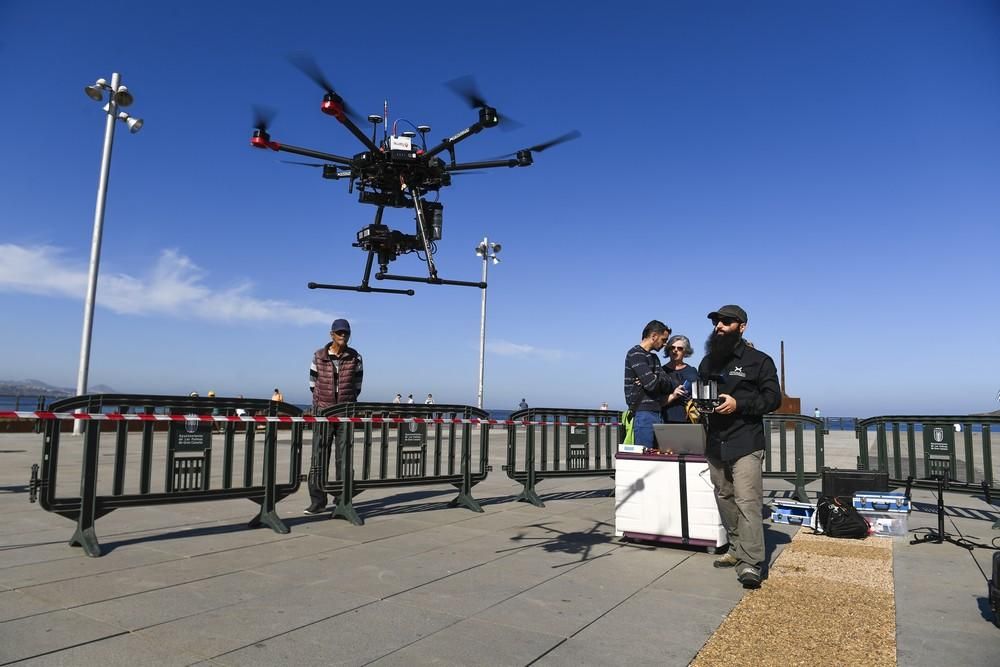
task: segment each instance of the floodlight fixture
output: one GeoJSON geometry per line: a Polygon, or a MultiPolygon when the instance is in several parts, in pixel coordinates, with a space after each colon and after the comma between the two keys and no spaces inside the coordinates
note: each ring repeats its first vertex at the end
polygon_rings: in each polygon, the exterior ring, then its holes
{"type": "Polygon", "coordinates": [[[119,119],[126,123],[131,134],[137,133],[143,127],[143,120],[141,119],[131,117],[127,112],[121,112],[117,115],[119,119]]]}
{"type": "Polygon", "coordinates": [[[134,98],[125,85],[120,85],[114,94],[114,98],[117,104],[122,107],[127,107],[134,103],[134,98]]]}
{"type": "Polygon", "coordinates": [[[93,100],[99,102],[103,101],[103,90],[101,86],[94,84],[95,85],[86,86],[84,89],[85,94],[93,100]]]}

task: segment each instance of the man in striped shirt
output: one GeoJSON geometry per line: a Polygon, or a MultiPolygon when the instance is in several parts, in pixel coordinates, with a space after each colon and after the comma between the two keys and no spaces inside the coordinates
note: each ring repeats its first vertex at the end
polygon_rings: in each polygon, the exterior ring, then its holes
{"type": "Polygon", "coordinates": [[[662,368],[659,358],[655,353],[663,348],[671,333],[670,328],[658,320],[653,320],[646,325],[642,332],[642,341],[628,351],[625,360],[624,385],[625,400],[628,407],[634,414],[634,444],[654,448],[653,424],[660,423],[661,406],[674,387],[667,372],[662,368]]]}

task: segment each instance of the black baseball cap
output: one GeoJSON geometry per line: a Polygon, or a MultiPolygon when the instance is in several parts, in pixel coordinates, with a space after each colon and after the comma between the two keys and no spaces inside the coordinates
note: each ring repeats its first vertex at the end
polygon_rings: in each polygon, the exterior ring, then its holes
{"type": "Polygon", "coordinates": [[[331,332],[345,332],[349,334],[351,332],[351,328],[349,322],[345,319],[335,319],[331,325],[331,332]]]}
{"type": "Polygon", "coordinates": [[[714,320],[726,318],[732,318],[742,323],[747,323],[748,319],[747,313],[744,309],[737,305],[729,304],[731,305],[724,305],[717,310],[709,313],[707,317],[714,320]]]}

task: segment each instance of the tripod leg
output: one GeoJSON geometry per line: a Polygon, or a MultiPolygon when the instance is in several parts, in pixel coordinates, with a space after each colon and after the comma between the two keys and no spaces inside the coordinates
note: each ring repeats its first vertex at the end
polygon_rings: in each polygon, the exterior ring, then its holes
{"type": "Polygon", "coordinates": [[[944,477],[942,476],[938,478],[938,490],[937,506],[938,532],[935,540],[934,541],[939,544],[943,542],[945,533],[944,526],[944,502],[943,497],[945,482],[944,477]]]}

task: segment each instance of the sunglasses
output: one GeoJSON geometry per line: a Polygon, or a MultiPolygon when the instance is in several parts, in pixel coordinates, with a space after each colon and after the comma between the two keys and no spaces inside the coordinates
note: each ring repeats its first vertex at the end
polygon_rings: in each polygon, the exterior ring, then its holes
{"type": "Polygon", "coordinates": [[[334,332],[330,332],[334,335],[340,336],[344,336],[346,337],[350,335],[350,333],[345,331],[332,331],[334,332]]]}
{"type": "Polygon", "coordinates": [[[721,322],[724,326],[729,326],[740,321],[736,319],[729,317],[725,317],[721,318],[712,318],[713,326],[721,322]]]}
{"type": "Polygon", "coordinates": [[[685,347],[683,346],[671,346],[669,349],[673,351],[685,351],[685,347]]]}

